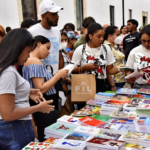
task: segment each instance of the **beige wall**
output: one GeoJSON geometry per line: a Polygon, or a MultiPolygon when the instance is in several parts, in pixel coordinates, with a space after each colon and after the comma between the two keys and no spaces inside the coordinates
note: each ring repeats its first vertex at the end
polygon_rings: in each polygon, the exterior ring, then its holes
{"type": "MultiPolygon", "coordinates": [[[[37,8],[37,16],[39,13],[39,6],[42,1],[43,0],[36,0],[37,8]]],[[[41,16],[38,16],[38,20],[41,20],[41,16]]]]}
{"type": "Polygon", "coordinates": [[[21,0],[17,0],[17,5],[18,11],[19,23],[20,25],[23,20],[23,18],[22,7],[21,0]]]}

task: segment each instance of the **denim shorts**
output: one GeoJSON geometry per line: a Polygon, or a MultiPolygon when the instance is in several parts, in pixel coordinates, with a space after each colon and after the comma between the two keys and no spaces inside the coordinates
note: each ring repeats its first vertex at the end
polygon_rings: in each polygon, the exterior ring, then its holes
{"type": "Polygon", "coordinates": [[[0,150],[20,150],[24,147],[29,143],[35,139],[34,132],[32,126],[31,120],[19,120],[8,122],[4,122],[1,118],[0,121],[0,150]]]}

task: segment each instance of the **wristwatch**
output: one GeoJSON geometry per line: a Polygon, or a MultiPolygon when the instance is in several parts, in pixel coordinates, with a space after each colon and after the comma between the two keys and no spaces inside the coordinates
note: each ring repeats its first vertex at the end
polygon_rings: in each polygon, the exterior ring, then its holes
{"type": "Polygon", "coordinates": [[[68,84],[68,80],[66,79],[67,80],[63,80],[62,83],[64,83],[68,84]]]}

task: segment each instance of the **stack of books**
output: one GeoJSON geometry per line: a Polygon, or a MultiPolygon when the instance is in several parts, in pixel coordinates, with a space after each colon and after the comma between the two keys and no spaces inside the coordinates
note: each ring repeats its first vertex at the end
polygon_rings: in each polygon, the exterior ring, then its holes
{"type": "Polygon", "coordinates": [[[120,111],[121,110],[123,105],[118,103],[114,103],[111,101],[107,101],[107,103],[103,104],[102,105],[100,110],[100,114],[103,115],[108,115],[108,116],[113,112],[116,110],[116,111],[120,111]]]}
{"type": "Polygon", "coordinates": [[[82,118],[78,120],[78,124],[79,123],[83,125],[91,127],[95,127],[99,128],[105,124],[105,122],[95,119],[91,117],[87,117],[89,116],[82,118]]]}
{"type": "Polygon", "coordinates": [[[136,112],[124,111],[115,111],[109,116],[112,118],[125,119],[135,119],[137,116],[136,112]]]}
{"type": "Polygon", "coordinates": [[[137,93],[138,89],[133,89],[125,88],[121,88],[117,90],[116,94],[120,94],[129,95],[135,95],[137,93]]]}
{"type": "Polygon", "coordinates": [[[82,125],[78,123],[78,118],[77,117],[73,117],[65,115],[60,118],[56,120],[58,121],[56,122],[60,123],[73,126],[76,127],[82,125]]]}
{"type": "Polygon", "coordinates": [[[106,139],[95,137],[90,140],[86,142],[87,148],[87,150],[120,150],[125,144],[125,142],[123,141],[119,141],[108,139],[106,139]]]}
{"type": "Polygon", "coordinates": [[[82,141],[87,141],[91,139],[93,137],[91,136],[86,135],[79,133],[72,133],[68,134],[62,138],[64,139],[71,140],[75,140],[73,141],[77,140],[82,141]]]}
{"type": "Polygon", "coordinates": [[[74,133],[86,135],[90,136],[94,136],[99,133],[100,129],[99,131],[99,128],[90,127],[82,126],[78,126],[75,130],[74,128],[74,133]]]}
{"type": "Polygon", "coordinates": [[[121,134],[112,133],[101,131],[94,137],[96,137],[101,138],[114,140],[118,140],[121,136],[121,134]]]}
{"type": "Polygon", "coordinates": [[[134,120],[135,127],[137,132],[148,133],[150,133],[150,118],[147,118],[141,117],[134,120]]]}
{"type": "Polygon", "coordinates": [[[104,101],[96,100],[90,100],[86,102],[87,105],[98,106],[100,106],[105,103],[104,101]]]}
{"type": "Polygon", "coordinates": [[[102,115],[92,115],[91,117],[98,120],[108,123],[111,119],[111,117],[110,116],[102,115]]]}
{"type": "Polygon", "coordinates": [[[100,130],[101,131],[112,133],[117,134],[122,134],[120,135],[124,134],[123,135],[128,133],[129,129],[129,125],[117,124],[106,123],[106,124],[101,127],[100,130]]]}
{"type": "Polygon", "coordinates": [[[52,150],[52,144],[46,143],[32,142],[30,143],[21,150],[52,150]]]}
{"type": "Polygon", "coordinates": [[[129,126],[128,129],[130,131],[136,131],[135,127],[134,120],[124,119],[111,119],[109,123],[113,124],[117,124],[128,125],[129,126]]]}
{"type": "Polygon", "coordinates": [[[100,92],[96,94],[94,100],[97,100],[106,102],[111,99],[111,97],[115,94],[113,93],[102,93],[100,92]]]}
{"type": "Polygon", "coordinates": [[[140,93],[145,94],[150,94],[150,89],[142,88],[141,88],[136,92],[140,93]]]}
{"type": "Polygon", "coordinates": [[[52,146],[53,150],[85,150],[86,144],[86,142],[85,141],[73,140],[63,139],[59,139],[58,142],[57,142],[53,145],[52,146]]]}
{"type": "Polygon", "coordinates": [[[126,135],[122,135],[119,139],[119,140],[126,141],[128,143],[130,143],[143,146],[149,147],[150,145],[150,135],[145,133],[131,132],[130,130],[126,135]]]}
{"type": "Polygon", "coordinates": [[[52,137],[57,138],[62,138],[69,133],[73,133],[75,131],[73,130],[77,128],[75,127],[70,125],[59,123],[55,123],[45,128],[45,132],[44,132],[46,136],[46,138],[52,137]]]}
{"type": "Polygon", "coordinates": [[[126,146],[123,147],[123,150],[150,150],[150,147],[144,147],[140,145],[137,145],[128,143],[124,145],[126,146]]]}

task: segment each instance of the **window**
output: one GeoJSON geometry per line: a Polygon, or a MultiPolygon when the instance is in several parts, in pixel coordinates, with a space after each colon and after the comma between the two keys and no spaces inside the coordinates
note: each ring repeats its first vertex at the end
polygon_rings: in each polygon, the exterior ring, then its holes
{"type": "Polygon", "coordinates": [[[129,19],[132,19],[132,11],[133,10],[129,9],[129,19]]]}
{"type": "Polygon", "coordinates": [[[23,20],[30,18],[33,19],[37,20],[37,13],[36,4],[36,0],[22,0],[22,6],[23,16],[23,20]]]}
{"type": "Polygon", "coordinates": [[[76,12],[77,26],[77,30],[81,30],[82,26],[83,16],[83,0],[76,0],[76,12]]]}
{"type": "Polygon", "coordinates": [[[114,14],[114,6],[110,6],[110,25],[115,25],[114,19],[115,21],[114,14]]]}

